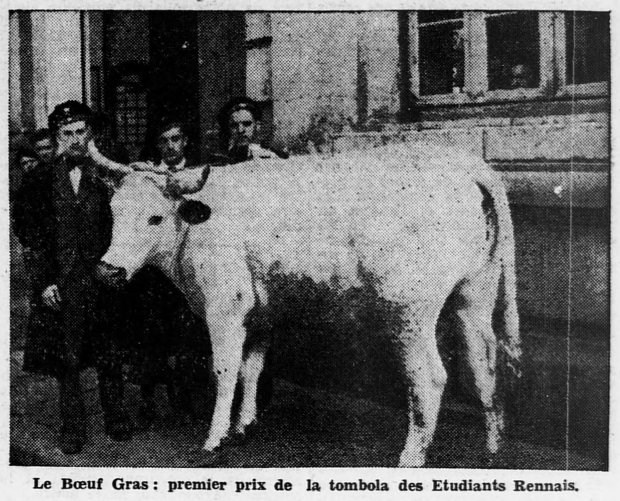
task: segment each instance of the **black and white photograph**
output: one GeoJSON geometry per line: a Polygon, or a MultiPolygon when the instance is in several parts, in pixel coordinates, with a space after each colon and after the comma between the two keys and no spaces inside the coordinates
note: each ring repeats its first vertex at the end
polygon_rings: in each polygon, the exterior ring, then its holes
{"type": "MultiPolygon", "coordinates": [[[[216,9],[204,2],[150,6],[121,1],[111,10],[52,7],[9,7],[8,36],[7,226],[7,327],[10,398],[9,467],[163,468],[173,472],[238,469],[390,468],[542,471],[532,491],[575,491],[570,473],[610,471],[611,290],[611,11],[584,4],[578,10],[522,10],[456,10],[456,3],[411,3],[411,10],[308,10],[216,9]],[[549,483],[545,471],[565,471],[564,483],[549,483]]],[[[342,490],[372,490],[360,476],[356,486],[343,484],[342,490]]],[[[475,489],[463,479],[461,491],[475,489]]]]}

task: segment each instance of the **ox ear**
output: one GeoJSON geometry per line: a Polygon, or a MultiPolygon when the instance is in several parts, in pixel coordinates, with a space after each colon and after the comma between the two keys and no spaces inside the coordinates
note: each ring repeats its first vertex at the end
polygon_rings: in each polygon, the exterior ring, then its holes
{"type": "Polygon", "coordinates": [[[190,224],[199,224],[208,220],[211,214],[211,210],[209,206],[197,200],[187,200],[183,199],[177,210],[179,217],[184,221],[190,224]]]}

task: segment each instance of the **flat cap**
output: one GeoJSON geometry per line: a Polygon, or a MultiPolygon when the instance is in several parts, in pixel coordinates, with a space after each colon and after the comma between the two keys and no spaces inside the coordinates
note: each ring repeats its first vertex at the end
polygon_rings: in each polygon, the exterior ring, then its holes
{"type": "Polygon", "coordinates": [[[14,156],[19,160],[23,158],[27,158],[40,159],[33,147],[28,144],[23,144],[18,147],[14,156]]]}
{"type": "Polygon", "coordinates": [[[90,124],[92,117],[92,112],[88,106],[77,101],[71,100],[57,105],[49,116],[48,121],[49,128],[52,133],[56,132],[60,126],[79,121],[85,121],[90,124]]]}
{"type": "Polygon", "coordinates": [[[178,127],[183,134],[187,135],[186,123],[184,121],[178,114],[170,114],[159,117],[155,123],[154,128],[155,136],[158,137],[163,133],[174,127],[178,127]]]}
{"type": "Polygon", "coordinates": [[[256,121],[260,120],[262,116],[260,105],[255,101],[246,97],[235,97],[226,103],[220,110],[217,117],[218,123],[222,129],[223,128],[227,127],[229,117],[234,112],[242,110],[246,110],[250,112],[256,121]]]}

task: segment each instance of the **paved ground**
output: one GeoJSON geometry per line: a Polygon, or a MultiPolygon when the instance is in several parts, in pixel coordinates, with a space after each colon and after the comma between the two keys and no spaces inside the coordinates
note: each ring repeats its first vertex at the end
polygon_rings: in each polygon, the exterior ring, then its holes
{"type": "MultiPolygon", "coordinates": [[[[405,414],[402,410],[337,392],[303,388],[278,379],[272,404],[253,433],[242,442],[227,445],[205,466],[236,467],[394,466],[406,432],[405,414]]],[[[33,465],[194,467],[187,452],[205,439],[208,421],[197,420],[190,424],[175,424],[162,388],[159,401],[161,417],[150,431],[137,434],[132,442],[123,444],[110,441],[103,433],[94,371],[86,371],[83,376],[88,400],[90,441],[82,454],[66,457],[54,446],[58,426],[55,382],[48,378],[34,377],[20,371],[21,351],[12,354],[12,401],[11,464],[33,465]]],[[[550,433],[549,429],[557,425],[544,414],[554,397],[549,393],[546,400],[538,401],[538,411],[528,412],[512,425],[511,435],[492,467],[511,468],[599,470],[606,468],[605,433],[596,432],[580,441],[570,435],[571,450],[567,460],[563,433],[550,433]]],[[[488,467],[481,447],[484,437],[481,417],[475,408],[447,397],[430,457],[430,467],[488,467]]],[[[137,402],[137,387],[128,384],[127,399],[129,407],[135,411],[137,402]]],[[[195,389],[196,400],[201,402],[201,390],[195,389]]]]}

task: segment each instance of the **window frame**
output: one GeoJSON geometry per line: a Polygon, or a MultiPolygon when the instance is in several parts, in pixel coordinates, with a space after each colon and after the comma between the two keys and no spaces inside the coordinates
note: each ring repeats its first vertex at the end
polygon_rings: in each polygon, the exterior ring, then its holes
{"type": "Polygon", "coordinates": [[[578,96],[587,97],[604,97],[609,95],[609,82],[598,82],[579,84],[566,84],[566,37],[564,12],[538,11],[539,53],[539,86],[535,88],[503,89],[489,90],[488,67],[488,44],[486,26],[486,18],[503,15],[513,11],[494,12],[482,11],[463,11],[464,50],[464,84],[463,92],[455,94],[420,95],[420,68],[418,11],[410,11],[408,16],[410,81],[409,90],[421,105],[454,105],[514,101],[525,101],[551,97],[557,98],[578,96]]]}

